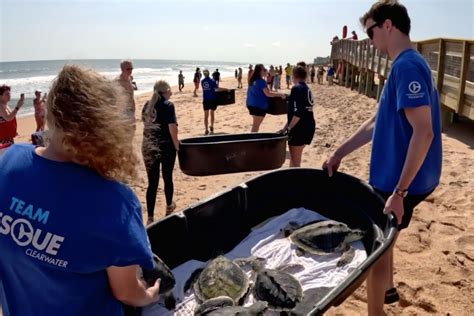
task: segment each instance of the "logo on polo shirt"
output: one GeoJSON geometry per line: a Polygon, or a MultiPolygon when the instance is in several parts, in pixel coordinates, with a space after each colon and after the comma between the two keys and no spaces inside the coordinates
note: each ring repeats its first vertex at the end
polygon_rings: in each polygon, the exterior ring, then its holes
{"type": "Polygon", "coordinates": [[[209,88],[209,83],[207,82],[203,82],[202,87],[203,85],[203,89],[208,90],[209,88]]]}
{"type": "Polygon", "coordinates": [[[422,91],[422,87],[419,81],[411,81],[408,85],[409,94],[408,92],[406,95],[408,99],[419,99],[424,97],[426,92],[422,91]]]}
{"type": "Polygon", "coordinates": [[[421,85],[420,83],[416,81],[413,81],[409,83],[408,88],[411,93],[415,94],[419,93],[421,89],[421,85]]]}

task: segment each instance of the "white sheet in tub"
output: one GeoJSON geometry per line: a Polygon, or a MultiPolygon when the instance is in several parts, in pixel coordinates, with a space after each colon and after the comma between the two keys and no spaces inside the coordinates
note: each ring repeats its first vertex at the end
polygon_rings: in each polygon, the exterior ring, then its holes
{"type": "MultiPolygon", "coordinates": [[[[325,256],[306,254],[302,256],[297,256],[294,248],[288,238],[284,238],[280,230],[292,221],[302,224],[321,219],[328,219],[317,213],[303,208],[295,208],[281,215],[256,228],[240,243],[231,251],[224,255],[229,259],[244,258],[252,255],[266,258],[266,268],[276,268],[290,264],[301,264],[305,269],[297,268],[293,274],[301,283],[304,291],[312,288],[323,287],[335,287],[345,279],[351,271],[360,265],[367,257],[363,244],[359,241],[352,244],[356,251],[354,259],[344,267],[337,267],[336,264],[341,254],[333,254],[325,256]]],[[[184,285],[193,271],[206,265],[206,262],[190,260],[172,270],[176,279],[174,293],[177,300],[177,306],[175,311],[169,311],[163,306],[161,301],[143,308],[142,316],[171,315],[192,315],[197,303],[191,290],[187,294],[183,292],[184,285]]],[[[243,305],[251,305],[254,301],[253,295],[248,295],[243,305]]],[[[250,278],[251,272],[249,267],[246,271],[250,278]]],[[[274,313],[268,312],[264,315],[273,315],[274,313]]]]}

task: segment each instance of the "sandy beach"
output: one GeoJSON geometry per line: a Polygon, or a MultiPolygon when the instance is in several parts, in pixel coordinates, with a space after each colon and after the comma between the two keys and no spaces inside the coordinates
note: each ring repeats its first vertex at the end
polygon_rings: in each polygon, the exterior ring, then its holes
{"type": "MultiPolygon", "coordinates": [[[[401,295],[401,301],[385,308],[390,315],[474,315],[474,205],[474,122],[463,121],[446,127],[443,134],[443,171],[440,185],[430,197],[416,208],[410,227],[401,234],[395,250],[395,283],[401,295]]],[[[360,124],[375,112],[376,101],[343,87],[311,84],[315,102],[316,134],[311,145],[305,148],[301,166],[319,168],[323,161],[332,150],[358,128],[360,124]]],[[[257,175],[263,172],[251,172],[205,177],[193,177],[182,174],[177,161],[174,173],[176,212],[196,202],[257,175]]],[[[200,136],[204,133],[201,89],[198,97],[193,97],[191,84],[187,84],[182,93],[174,86],[171,101],[175,103],[180,138],[200,136]]],[[[249,131],[252,120],[245,107],[246,87],[244,83],[244,89],[236,89],[236,104],[217,107],[215,133],[240,133],[249,131]]],[[[340,171],[368,180],[370,146],[366,146],[343,160],[340,171]]],[[[328,315],[366,315],[366,296],[365,285],[363,285],[339,307],[328,310],[328,315]]],[[[132,182],[132,187],[144,206],[147,182],[144,164],[139,165],[139,177],[132,182]]],[[[284,126],[286,115],[276,116],[267,115],[260,128],[260,132],[274,132],[284,126]]],[[[19,118],[19,135],[17,142],[27,141],[35,128],[34,117],[19,118]]],[[[163,217],[165,210],[163,183],[161,179],[154,218],[163,217]]],[[[142,123],[138,120],[135,139],[137,152],[141,157],[142,123]]],[[[138,119],[142,106],[151,94],[144,94],[136,97],[138,119]]],[[[234,88],[238,85],[234,78],[225,78],[221,83],[221,87],[234,88]]],[[[289,164],[288,158],[283,167],[287,168],[289,164]]]]}

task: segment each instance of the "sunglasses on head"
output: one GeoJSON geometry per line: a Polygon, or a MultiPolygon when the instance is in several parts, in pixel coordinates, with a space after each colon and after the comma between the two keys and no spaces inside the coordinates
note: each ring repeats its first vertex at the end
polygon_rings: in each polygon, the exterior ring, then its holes
{"type": "Polygon", "coordinates": [[[373,38],[373,29],[376,27],[382,26],[383,22],[378,22],[374,24],[368,28],[367,28],[366,32],[368,36],[372,41],[373,38]]]}

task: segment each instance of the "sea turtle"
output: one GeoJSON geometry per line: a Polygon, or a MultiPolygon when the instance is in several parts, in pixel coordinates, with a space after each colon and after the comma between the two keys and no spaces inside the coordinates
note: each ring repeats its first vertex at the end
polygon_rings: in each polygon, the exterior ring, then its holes
{"type": "Polygon", "coordinates": [[[356,251],[350,245],[351,242],[362,239],[365,233],[364,231],[357,229],[350,229],[346,224],[332,220],[322,220],[301,226],[294,222],[290,222],[284,230],[285,236],[289,236],[290,240],[297,246],[299,254],[304,254],[304,252],[308,252],[312,254],[325,255],[338,252],[343,253],[337,264],[338,268],[344,266],[353,260],[356,251]]]}
{"type": "Polygon", "coordinates": [[[176,305],[176,301],[172,291],[176,283],[175,277],[169,268],[157,255],[153,254],[154,267],[150,270],[146,269],[142,269],[142,275],[144,279],[148,286],[153,286],[157,279],[161,279],[160,284],[159,293],[163,295],[166,309],[174,309],[176,305]]]}
{"type": "Polygon", "coordinates": [[[194,293],[197,301],[201,303],[209,299],[218,297],[219,296],[228,296],[237,304],[242,297],[247,293],[249,286],[249,280],[246,274],[237,263],[230,260],[223,256],[219,256],[209,262],[199,275],[193,285],[194,293]]]}
{"type": "Polygon", "coordinates": [[[300,282],[292,275],[283,270],[292,266],[288,266],[276,269],[268,269],[263,267],[263,265],[253,265],[254,270],[256,270],[256,277],[253,288],[254,297],[258,300],[267,302],[269,309],[279,311],[289,311],[295,307],[303,298],[303,291],[300,282]]]}

